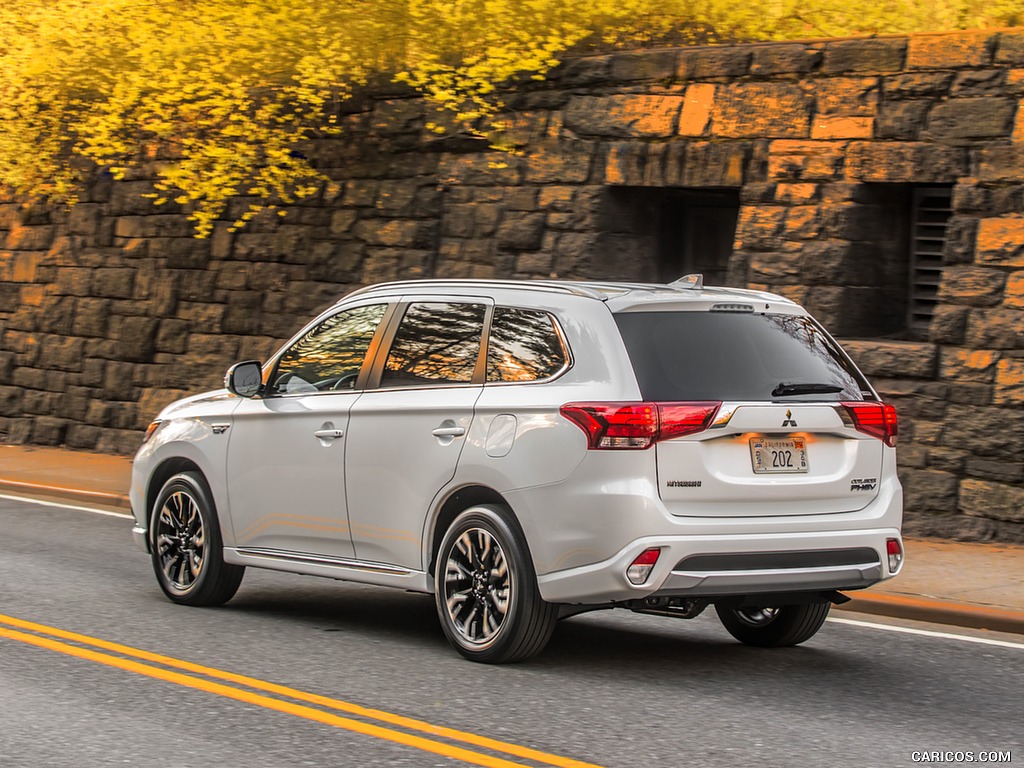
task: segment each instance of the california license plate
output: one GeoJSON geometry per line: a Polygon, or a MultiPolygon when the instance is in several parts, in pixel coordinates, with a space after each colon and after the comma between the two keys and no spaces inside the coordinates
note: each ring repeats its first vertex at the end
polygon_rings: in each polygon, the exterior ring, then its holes
{"type": "Polygon", "coordinates": [[[799,438],[787,439],[752,438],[750,442],[751,456],[753,471],[758,474],[781,473],[806,473],[808,469],[808,460],[805,440],[799,438]]]}

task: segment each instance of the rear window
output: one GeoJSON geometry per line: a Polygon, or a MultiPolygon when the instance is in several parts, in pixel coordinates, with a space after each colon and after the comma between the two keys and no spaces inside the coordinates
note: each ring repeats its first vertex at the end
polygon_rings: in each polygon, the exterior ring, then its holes
{"type": "Polygon", "coordinates": [[[692,311],[684,312],[620,312],[615,317],[645,400],[808,401],[862,400],[868,385],[847,361],[833,340],[811,318],[792,315],[692,311]]]}

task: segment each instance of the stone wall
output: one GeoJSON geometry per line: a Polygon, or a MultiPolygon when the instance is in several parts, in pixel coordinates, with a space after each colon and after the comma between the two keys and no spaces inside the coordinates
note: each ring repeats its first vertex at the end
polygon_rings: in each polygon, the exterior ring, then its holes
{"type": "Polygon", "coordinates": [[[231,234],[227,228],[245,202],[238,201],[208,240],[195,240],[181,211],[149,204],[145,173],[120,183],[98,177],[74,210],[0,202],[0,440],[131,454],[150,418],[169,400],[219,384],[226,366],[241,358],[263,358],[319,309],[359,285],[390,279],[424,277],[541,277],[654,279],[664,272],[655,231],[644,223],[655,190],[731,190],[739,201],[735,241],[724,271],[728,283],[771,289],[799,300],[836,333],[901,416],[899,454],[911,532],[1024,542],[1024,44],[1024,29],[997,32],[644,51],[582,57],[569,61],[547,80],[508,94],[508,138],[521,149],[515,156],[494,152],[467,137],[438,138],[425,130],[423,104],[410,96],[380,93],[353,101],[345,139],[323,142],[311,154],[337,187],[231,234]],[[907,190],[928,183],[952,186],[952,209],[942,253],[938,303],[924,330],[899,331],[900,312],[886,310],[908,278],[903,242],[889,228],[894,201],[907,190]]]}

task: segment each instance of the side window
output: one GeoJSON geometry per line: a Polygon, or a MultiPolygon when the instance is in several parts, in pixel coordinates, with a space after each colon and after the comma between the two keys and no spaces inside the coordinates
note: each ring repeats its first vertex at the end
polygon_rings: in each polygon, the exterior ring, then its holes
{"type": "Polygon", "coordinates": [[[566,352],[550,315],[542,311],[497,307],[494,313],[490,332],[487,363],[487,382],[527,382],[549,378],[564,368],[568,360],[566,352]]]}
{"type": "Polygon", "coordinates": [[[407,386],[427,386],[442,383],[468,383],[472,381],[480,348],[486,306],[481,304],[443,303],[412,303],[404,315],[393,342],[380,381],[380,387],[407,386]]]}
{"type": "Polygon", "coordinates": [[[290,394],[307,392],[342,391],[353,388],[374,335],[386,309],[385,304],[358,307],[337,313],[317,325],[303,336],[285,352],[279,360],[269,388],[270,394],[290,394]]]}

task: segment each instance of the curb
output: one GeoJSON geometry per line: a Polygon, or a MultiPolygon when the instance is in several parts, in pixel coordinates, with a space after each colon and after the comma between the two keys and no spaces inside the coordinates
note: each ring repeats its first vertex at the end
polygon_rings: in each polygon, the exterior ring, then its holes
{"type": "Polygon", "coordinates": [[[986,606],[899,595],[874,594],[870,595],[850,595],[850,602],[835,607],[841,610],[963,627],[1019,634],[1024,634],[1024,613],[986,606]]]}
{"type": "Polygon", "coordinates": [[[45,500],[51,500],[55,499],[86,504],[94,504],[125,511],[130,511],[131,507],[128,495],[96,491],[89,491],[41,484],[0,479],[0,492],[12,493],[45,500]]]}

